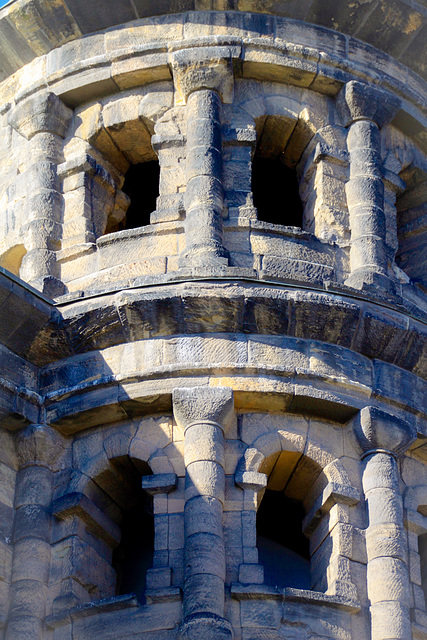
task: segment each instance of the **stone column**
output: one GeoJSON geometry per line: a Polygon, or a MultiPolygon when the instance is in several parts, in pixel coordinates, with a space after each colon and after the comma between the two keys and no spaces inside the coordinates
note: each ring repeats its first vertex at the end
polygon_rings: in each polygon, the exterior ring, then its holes
{"type": "Polygon", "coordinates": [[[337,100],[337,107],[344,124],[348,129],[347,142],[350,166],[350,174],[346,189],[349,212],[351,236],[350,247],[350,276],[345,282],[350,286],[360,289],[381,287],[387,291],[394,292],[393,282],[389,279],[386,249],[386,229],[384,207],[384,189],[380,129],[391,121],[401,103],[389,94],[360,82],[352,81],[344,86],[337,100]]]}
{"type": "Polygon", "coordinates": [[[367,565],[367,583],[371,617],[371,640],[407,640],[412,637],[410,617],[410,590],[407,560],[408,551],[403,519],[403,503],[399,485],[399,472],[396,460],[407,448],[416,437],[415,429],[410,425],[387,413],[373,407],[366,407],[360,412],[356,429],[356,434],[363,451],[362,458],[364,463],[363,478],[363,487],[368,509],[368,527],[366,531],[367,565]]]}
{"type": "Polygon", "coordinates": [[[38,289],[52,295],[62,293],[63,287],[58,278],[55,252],[59,247],[61,235],[62,197],[58,183],[57,166],[62,160],[62,138],[65,136],[72,113],[54,93],[42,93],[30,98],[11,111],[8,118],[8,123],[29,141],[30,159],[30,167],[18,179],[26,193],[25,216],[22,229],[27,252],[23,258],[20,273],[21,277],[38,289]]]}
{"type": "Polygon", "coordinates": [[[186,191],[184,197],[186,246],[180,257],[180,266],[185,268],[200,267],[219,267],[228,265],[228,254],[223,245],[222,232],[222,221],[224,206],[224,197],[222,181],[222,151],[221,102],[232,102],[233,90],[233,73],[231,51],[225,47],[207,47],[194,50],[182,50],[174,52],[172,60],[176,99],[176,104],[186,104],[187,137],[186,152],[186,191]]]}
{"type": "Polygon", "coordinates": [[[184,521],[185,550],[184,591],[184,617],[179,636],[181,640],[190,640],[198,634],[206,640],[230,640],[233,634],[230,624],[224,617],[225,552],[223,534],[223,510],[225,483],[224,456],[224,434],[232,422],[234,415],[233,392],[228,388],[195,387],[191,388],[175,389],[173,393],[173,408],[176,421],[184,429],[184,460],[186,469],[184,521]]]}
{"type": "Polygon", "coordinates": [[[4,640],[42,640],[45,636],[43,623],[45,615],[50,566],[51,503],[55,462],[64,450],[63,438],[47,425],[31,425],[18,433],[16,445],[19,464],[16,487],[13,542],[12,579],[9,611],[4,640]]]}

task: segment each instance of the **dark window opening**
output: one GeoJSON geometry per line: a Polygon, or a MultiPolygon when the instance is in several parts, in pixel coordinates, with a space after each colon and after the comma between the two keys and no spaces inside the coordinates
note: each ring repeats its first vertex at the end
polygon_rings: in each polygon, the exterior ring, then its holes
{"type": "Polygon", "coordinates": [[[156,200],[159,195],[159,187],[160,169],[158,160],[131,165],[126,174],[122,190],[130,199],[130,204],[127,211],[124,227],[126,229],[132,229],[144,226],[150,224],[150,214],[156,210],[156,200]]]}
{"type": "Polygon", "coordinates": [[[296,171],[283,163],[280,157],[274,158],[264,158],[256,155],[252,164],[252,188],[254,205],[257,209],[259,220],[266,222],[288,226],[302,227],[303,208],[299,193],[299,186],[296,171]]]}
{"type": "Polygon", "coordinates": [[[283,492],[266,489],[257,513],[257,544],[260,564],[264,566],[265,583],[279,588],[290,587],[305,589],[311,589],[310,562],[309,541],[302,532],[302,522],[305,514],[301,504],[286,497],[283,492]]]}
{"type": "Polygon", "coordinates": [[[421,567],[421,583],[424,593],[425,600],[427,608],[427,534],[418,536],[418,543],[420,559],[421,567]]]}
{"type": "Polygon", "coordinates": [[[117,574],[116,591],[117,595],[135,593],[140,604],[145,602],[145,593],[146,573],[153,565],[154,535],[154,520],[152,508],[152,498],[141,490],[136,504],[123,514],[121,529],[121,540],[113,555],[113,565],[117,574]]]}
{"type": "Polygon", "coordinates": [[[117,575],[116,582],[116,595],[122,595],[134,593],[141,604],[145,602],[146,571],[153,567],[154,539],[154,529],[153,498],[141,489],[141,475],[151,475],[151,471],[146,463],[135,460],[131,461],[127,456],[122,458],[116,458],[112,463],[116,471],[123,479],[120,487],[121,495],[115,496],[115,500],[121,507],[121,537],[120,542],[113,554],[112,563],[117,575]]]}

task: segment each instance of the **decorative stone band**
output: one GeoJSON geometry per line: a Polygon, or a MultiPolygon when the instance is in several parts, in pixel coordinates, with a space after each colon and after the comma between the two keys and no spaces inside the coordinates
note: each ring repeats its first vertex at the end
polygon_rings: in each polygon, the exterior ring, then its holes
{"type": "Polygon", "coordinates": [[[361,459],[362,461],[369,456],[373,455],[374,454],[381,453],[386,454],[391,456],[395,459],[398,459],[397,458],[396,454],[392,451],[386,449],[382,449],[378,448],[376,449],[371,449],[365,452],[361,455],[361,459]]]}
{"type": "Polygon", "coordinates": [[[210,640],[233,638],[231,626],[224,618],[225,553],[222,524],[225,481],[224,434],[234,419],[234,406],[232,389],[227,388],[194,387],[173,390],[173,410],[176,421],[184,429],[184,460],[186,469],[185,488],[184,526],[185,541],[184,606],[184,619],[179,636],[181,640],[194,637],[199,634],[210,640]]]}
{"type": "Polygon", "coordinates": [[[216,421],[203,419],[204,420],[197,420],[185,426],[184,429],[187,430],[194,426],[203,425],[208,425],[218,427],[220,430],[224,432],[224,426],[217,422],[216,421]]]}
{"type": "Polygon", "coordinates": [[[397,457],[403,453],[415,438],[416,432],[414,426],[374,407],[365,407],[360,413],[355,422],[355,433],[361,447],[364,466],[362,481],[368,510],[368,527],[366,531],[367,569],[367,584],[370,603],[372,640],[406,640],[411,637],[410,605],[410,588],[407,562],[408,554],[406,531],[404,530],[402,497],[400,493],[397,457]]]}

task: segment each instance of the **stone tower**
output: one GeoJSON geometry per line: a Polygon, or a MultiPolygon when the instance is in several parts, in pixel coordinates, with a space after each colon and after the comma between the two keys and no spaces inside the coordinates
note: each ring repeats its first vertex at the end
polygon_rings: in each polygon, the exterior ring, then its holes
{"type": "Polygon", "coordinates": [[[12,0],[0,12],[0,636],[2,640],[380,640],[427,640],[427,330],[427,89],[427,0],[12,0]]]}

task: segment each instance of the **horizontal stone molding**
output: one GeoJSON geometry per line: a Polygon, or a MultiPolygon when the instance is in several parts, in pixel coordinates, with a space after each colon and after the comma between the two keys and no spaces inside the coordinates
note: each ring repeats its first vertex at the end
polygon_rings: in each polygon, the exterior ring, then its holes
{"type": "Polygon", "coordinates": [[[325,606],[340,609],[352,614],[359,612],[361,607],[359,603],[347,599],[341,596],[325,594],[320,592],[293,588],[278,589],[276,588],[258,584],[250,585],[243,585],[236,583],[231,586],[231,597],[239,601],[250,600],[258,600],[262,601],[269,600],[274,601],[293,602],[302,605],[325,606]]]}
{"type": "MultiPolygon", "coordinates": [[[[35,57],[59,46],[68,40],[74,41],[90,33],[111,28],[117,25],[143,17],[140,25],[154,23],[155,27],[147,30],[146,36],[156,35],[159,25],[171,23],[167,15],[162,18],[156,16],[162,13],[175,12],[175,4],[168,7],[152,2],[144,4],[143,14],[138,13],[135,6],[121,1],[104,14],[95,18],[96,13],[94,0],[89,0],[84,9],[70,0],[53,6],[46,0],[41,4],[40,15],[27,12],[28,18],[23,22],[19,11],[12,5],[3,9],[0,14],[0,29],[7,20],[14,26],[14,30],[7,29],[4,36],[10,53],[6,56],[4,72],[5,77],[35,57]],[[40,33],[40,18],[44,32],[40,33]]],[[[344,2],[340,10],[331,16],[326,8],[322,11],[308,8],[315,2],[309,2],[305,11],[307,22],[312,23],[306,31],[317,31],[322,40],[327,40],[328,27],[351,36],[359,24],[364,23],[363,29],[358,31],[358,37],[368,44],[374,44],[385,52],[389,52],[419,73],[423,73],[422,61],[416,59],[422,39],[422,25],[425,21],[425,15],[416,10],[408,0],[399,0],[392,24],[393,34],[378,35],[379,28],[388,20],[386,7],[377,7],[369,16],[369,25],[364,24],[369,9],[365,6],[359,7],[356,20],[348,20],[348,14],[353,15],[350,2],[344,2]],[[316,26],[317,21],[322,26],[316,26]]],[[[233,27],[252,34],[269,32],[270,38],[289,37],[288,32],[293,33],[296,38],[301,37],[295,17],[299,17],[298,8],[283,0],[274,4],[274,11],[264,8],[264,15],[253,15],[239,11],[235,12],[233,27]]],[[[198,5],[192,0],[187,0],[179,5],[182,10],[193,13],[185,14],[172,35],[173,40],[209,31],[197,22],[200,14],[202,18],[210,14],[194,10],[198,5]]],[[[259,11],[259,5],[255,0],[251,0],[245,4],[246,11],[259,11]]],[[[332,39],[336,48],[343,47],[342,40],[336,37],[332,39]]],[[[211,19],[206,26],[211,28],[216,23],[211,19]]]]}

